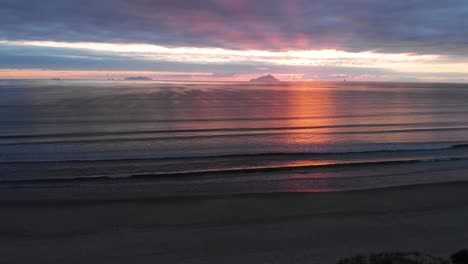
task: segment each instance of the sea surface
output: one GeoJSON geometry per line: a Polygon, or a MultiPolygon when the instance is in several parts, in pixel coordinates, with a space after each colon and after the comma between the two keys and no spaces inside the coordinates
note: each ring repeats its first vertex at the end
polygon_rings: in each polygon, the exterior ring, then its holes
{"type": "Polygon", "coordinates": [[[312,192],[366,189],[423,183],[468,180],[468,84],[422,83],[309,82],[297,83],[265,83],[119,81],[5,80],[0,82],[0,184],[27,182],[41,184],[50,183],[124,185],[153,184],[156,192],[166,195],[221,193],[312,192]]]}

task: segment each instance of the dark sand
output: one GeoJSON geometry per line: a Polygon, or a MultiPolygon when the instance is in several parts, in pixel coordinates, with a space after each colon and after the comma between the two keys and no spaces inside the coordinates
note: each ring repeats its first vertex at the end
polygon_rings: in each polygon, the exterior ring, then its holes
{"type": "Polygon", "coordinates": [[[149,196],[150,190],[134,190],[136,199],[116,199],[118,192],[88,195],[85,191],[75,187],[72,195],[54,190],[41,188],[3,189],[0,198],[0,246],[1,250],[0,263],[218,263],[335,263],[338,258],[355,254],[394,250],[419,250],[435,255],[445,256],[468,245],[468,183],[452,183],[399,187],[376,190],[333,193],[291,193],[177,198],[157,198],[149,196]]]}

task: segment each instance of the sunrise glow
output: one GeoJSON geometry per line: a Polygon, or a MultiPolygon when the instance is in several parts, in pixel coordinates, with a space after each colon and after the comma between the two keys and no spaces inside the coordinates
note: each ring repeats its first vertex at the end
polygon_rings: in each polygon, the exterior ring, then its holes
{"type": "Polygon", "coordinates": [[[283,81],[333,80],[380,81],[421,81],[468,82],[468,64],[466,34],[463,24],[466,7],[463,3],[423,8],[415,2],[389,3],[368,3],[364,7],[356,8],[357,3],[339,1],[335,3],[304,2],[300,0],[264,2],[213,0],[196,2],[161,2],[120,0],[103,3],[88,3],[91,13],[81,9],[73,2],[47,5],[34,2],[22,8],[22,4],[14,1],[0,13],[0,78],[27,79],[44,78],[91,79],[122,79],[128,76],[140,74],[159,80],[245,81],[252,76],[271,74],[284,77],[283,81]]]}
{"type": "MultiPolygon", "coordinates": [[[[115,43],[80,42],[30,41],[0,41],[0,47],[11,47],[34,48],[34,47],[63,49],[69,52],[78,52],[82,55],[74,55],[78,58],[92,58],[96,60],[104,59],[108,56],[123,58],[128,60],[183,63],[202,64],[256,64],[276,66],[314,66],[362,68],[368,68],[385,69],[400,72],[429,73],[468,73],[468,63],[460,62],[453,62],[443,55],[429,54],[399,53],[383,53],[376,51],[350,52],[336,49],[306,50],[271,51],[261,50],[238,50],[218,48],[180,47],[175,47],[147,44],[115,43]]],[[[62,71],[43,69],[38,70],[30,69],[2,69],[0,73],[0,78],[51,78],[59,76],[66,78],[80,79],[87,78],[98,79],[111,76],[123,77],[127,75],[141,74],[139,75],[165,76],[161,79],[169,79],[174,75],[183,75],[190,76],[192,80],[245,80],[248,74],[236,74],[228,78],[215,78],[215,72],[157,71],[122,71],[108,70],[104,73],[103,71],[77,70],[62,71]]],[[[283,73],[278,74],[292,75],[296,78],[287,78],[287,80],[302,80],[296,77],[305,75],[300,73],[283,73]]],[[[63,57],[74,56],[64,54],[63,57]]]]}

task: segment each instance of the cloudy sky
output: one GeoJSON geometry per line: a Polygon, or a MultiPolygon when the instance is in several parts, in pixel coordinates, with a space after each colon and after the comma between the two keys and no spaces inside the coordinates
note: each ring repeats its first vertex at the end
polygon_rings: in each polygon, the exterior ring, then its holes
{"type": "Polygon", "coordinates": [[[121,79],[129,76],[144,75],[155,79],[188,80],[246,80],[255,76],[271,73],[283,80],[343,80],[468,82],[468,1],[464,0],[314,0],[76,0],[0,0],[0,78],[28,78],[121,79]]]}

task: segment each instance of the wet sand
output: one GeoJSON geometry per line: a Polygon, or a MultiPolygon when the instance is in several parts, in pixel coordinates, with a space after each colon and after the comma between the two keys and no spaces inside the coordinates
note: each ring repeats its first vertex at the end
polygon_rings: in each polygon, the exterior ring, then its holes
{"type": "Polygon", "coordinates": [[[87,193],[86,188],[73,187],[73,192],[61,192],[53,188],[27,188],[3,189],[0,198],[0,246],[2,250],[1,263],[335,263],[338,258],[356,254],[395,250],[419,250],[435,255],[445,256],[468,245],[468,182],[449,183],[398,187],[374,190],[331,193],[288,193],[168,198],[151,197],[150,190],[132,189],[135,199],[129,199],[129,191],[119,199],[119,189],[108,190],[100,195],[87,193]]]}

